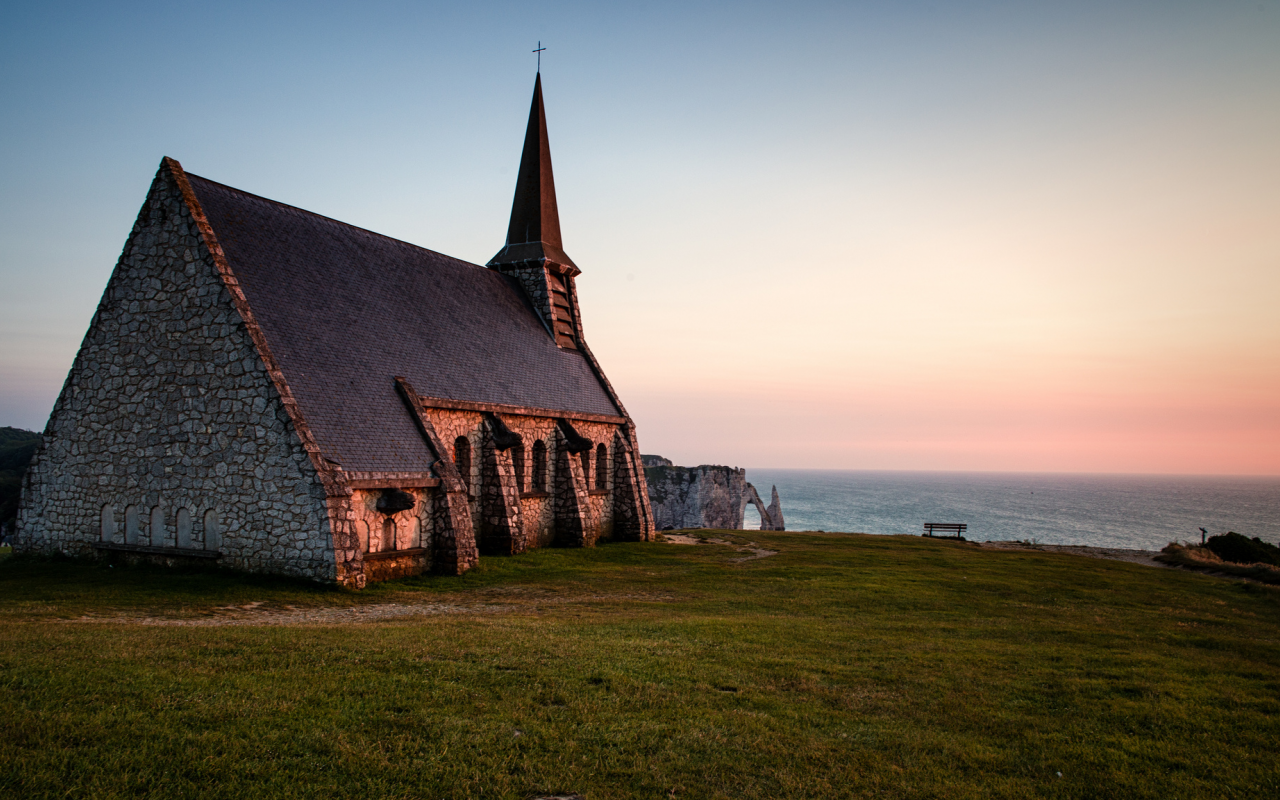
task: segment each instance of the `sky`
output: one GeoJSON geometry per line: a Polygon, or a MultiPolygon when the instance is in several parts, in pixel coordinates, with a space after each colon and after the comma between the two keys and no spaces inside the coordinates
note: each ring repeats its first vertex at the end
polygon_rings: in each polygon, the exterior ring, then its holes
{"type": "Polygon", "coordinates": [[[42,429],[161,158],[170,155],[192,173],[483,265],[504,243],[539,43],[565,249],[583,271],[577,282],[587,340],[638,426],[641,449],[686,464],[863,469],[1280,474],[1280,2],[914,3],[182,3],[169,3],[3,4],[0,20],[0,425],[42,429]]]}

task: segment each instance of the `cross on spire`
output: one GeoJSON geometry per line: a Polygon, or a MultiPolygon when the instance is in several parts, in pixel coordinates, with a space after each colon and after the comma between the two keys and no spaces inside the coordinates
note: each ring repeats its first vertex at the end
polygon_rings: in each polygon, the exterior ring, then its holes
{"type": "Polygon", "coordinates": [[[541,46],[541,43],[539,39],[538,44],[538,48],[531,52],[536,53],[538,59],[537,66],[537,70],[540,74],[540,58],[541,52],[547,48],[541,46]]]}
{"type": "Polygon", "coordinates": [[[555,271],[577,275],[579,271],[563,250],[540,75],[536,79],[516,185],[506,243],[502,250],[489,262],[490,266],[515,265],[519,262],[542,261],[558,265],[555,271]]]}

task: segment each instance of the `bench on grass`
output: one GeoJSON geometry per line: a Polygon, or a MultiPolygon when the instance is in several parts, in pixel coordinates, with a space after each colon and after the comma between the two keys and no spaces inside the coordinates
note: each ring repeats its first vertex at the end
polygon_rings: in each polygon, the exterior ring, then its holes
{"type": "Polygon", "coordinates": [[[963,535],[967,530],[967,524],[963,523],[934,523],[926,522],[924,525],[924,532],[923,536],[934,538],[964,539],[963,535]],[[939,536],[939,531],[943,534],[939,536]]]}

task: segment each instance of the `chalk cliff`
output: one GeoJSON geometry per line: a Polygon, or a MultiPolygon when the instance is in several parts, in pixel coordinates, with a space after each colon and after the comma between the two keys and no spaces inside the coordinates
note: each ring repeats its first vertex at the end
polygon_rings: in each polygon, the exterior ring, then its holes
{"type": "Polygon", "coordinates": [[[689,528],[742,529],[746,504],[752,503],[760,513],[762,530],[784,530],[779,497],[774,486],[771,505],[766,508],[754,486],[746,481],[745,470],[719,465],[703,465],[696,467],[680,467],[660,456],[642,455],[655,526],[659,530],[689,528]]]}
{"type": "Polygon", "coordinates": [[[776,530],[781,531],[785,530],[785,525],[780,503],[780,499],[776,486],[773,486],[771,502],[766,511],[761,513],[762,525],[761,530],[776,530]],[[767,519],[773,527],[767,528],[763,527],[767,519]]]}

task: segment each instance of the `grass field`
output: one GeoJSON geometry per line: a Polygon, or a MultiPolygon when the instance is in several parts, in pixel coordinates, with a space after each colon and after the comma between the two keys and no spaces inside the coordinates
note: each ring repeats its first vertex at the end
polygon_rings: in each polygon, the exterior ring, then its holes
{"type": "Polygon", "coordinates": [[[513,558],[489,558],[465,577],[412,579],[349,594],[281,580],[12,558],[0,562],[0,797],[194,797],[526,798],[560,791],[603,798],[1051,797],[1280,797],[1280,589],[1173,570],[1039,552],[994,551],[922,538],[740,532],[715,535],[767,545],[779,554],[746,562],[733,546],[614,543],[589,550],[544,550],[513,558]],[[409,606],[424,614],[361,622],[361,613],[409,606]]]}

